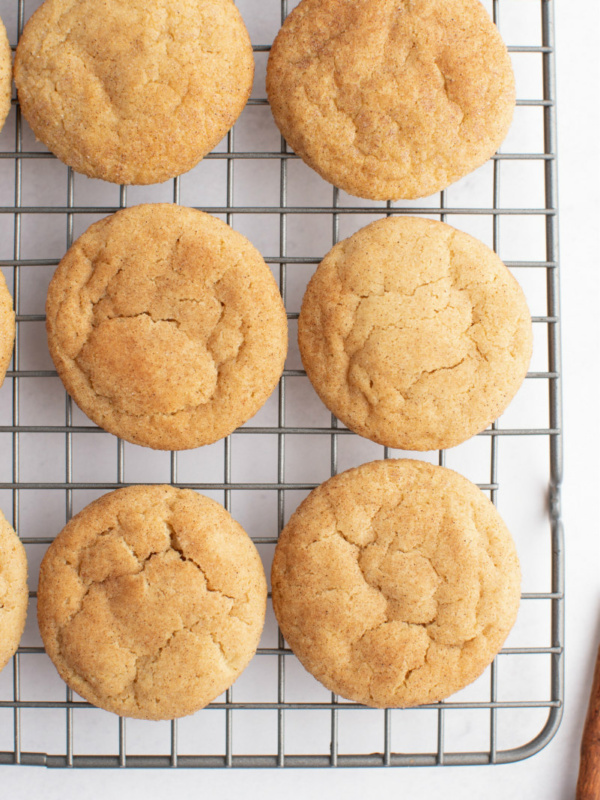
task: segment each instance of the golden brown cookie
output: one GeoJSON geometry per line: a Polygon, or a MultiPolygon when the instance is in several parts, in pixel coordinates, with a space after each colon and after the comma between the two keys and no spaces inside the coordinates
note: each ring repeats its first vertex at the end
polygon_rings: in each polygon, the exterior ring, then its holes
{"type": "Polygon", "coordinates": [[[232,432],[256,413],[274,389],[282,372],[287,348],[287,320],[281,297],[270,269],[250,242],[223,222],[200,211],[169,204],[130,207],[92,225],[67,252],[51,281],[46,302],[49,351],[68,392],[94,423],[133,443],[160,449],[188,449],[216,441],[232,432]]]}
{"type": "Polygon", "coordinates": [[[161,182],[192,169],[220,141],[242,112],[252,88],[254,64],[250,40],[242,19],[231,0],[77,0],[46,0],[30,19],[19,42],[15,62],[15,79],[22,111],[37,137],[66,164],[89,176],[123,184],[147,184],[161,182]]]}
{"type": "Polygon", "coordinates": [[[12,298],[8,290],[3,274],[0,271],[0,387],[2,384],[12,356],[14,346],[15,334],[15,317],[12,298]]]}
{"type": "Polygon", "coordinates": [[[25,626],[28,603],[27,570],[27,560],[25,550],[18,536],[0,511],[0,671],[4,668],[17,649],[25,626]]]}
{"type": "Polygon", "coordinates": [[[442,700],[476,679],[496,656],[516,618],[520,597],[520,570],[513,540],[494,506],[475,485],[453,471],[416,460],[376,461],[336,476],[314,490],[295,512],[282,533],[275,554],[272,571],[273,605],[282,633],[305,668],[333,692],[373,707],[407,707],[442,700]]]}
{"type": "Polygon", "coordinates": [[[493,251],[476,239],[445,224],[420,218],[400,217],[376,221],[334,247],[319,266],[306,291],[299,319],[299,342],[302,359],[311,382],[325,404],[348,428],[381,444],[404,450],[424,450],[453,447],[483,430],[505,410],[526,375],[532,349],[531,319],[521,287],[493,251]]]}
{"type": "Polygon", "coordinates": [[[12,83],[12,55],[5,26],[0,18],[0,131],[10,111],[11,105],[12,83]]]}
{"type": "Polygon", "coordinates": [[[93,502],[69,522],[50,547],[41,565],[38,595],[38,619],[44,645],[61,676],[73,690],[93,704],[120,715],[146,719],[170,719],[194,713],[217,697],[234,682],[254,655],[263,627],[266,603],[266,582],[260,557],[248,535],[217,502],[191,491],[165,486],[135,486],[114,491],[93,502]]]}
{"type": "Polygon", "coordinates": [[[515,104],[515,85],[510,59],[499,32],[478,0],[303,0],[287,18],[274,43],[268,62],[267,92],[276,123],[292,149],[325,179],[353,195],[374,199],[416,198],[434,194],[478,167],[492,156],[508,132],[515,104]]]}

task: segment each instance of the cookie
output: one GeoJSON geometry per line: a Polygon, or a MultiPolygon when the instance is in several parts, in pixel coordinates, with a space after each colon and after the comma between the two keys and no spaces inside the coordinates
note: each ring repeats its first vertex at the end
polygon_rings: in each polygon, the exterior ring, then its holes
{"type": "Polygon", "coordinates": [[[28,21],[18,45],[15,61],[15,79],[22,111],[36,136],[62,161],[87,176],[123,184],[148,184],[161,182],[190,170],[222,139],[244,109],[252,87],[254,67],[252,48],[244,23],[232,0],[77,0],[46,0],[28,21]]]}
{"type": "Polygon", "coordinates": [[[305,668],[330,690],[346,698],[375,707],[408,707],[442,700],[476,679],[493,660],[515,621],[520,599],[520,571],[514,543],[495,507],[475,485],[451,470],[412,460],[375,461],[331,478],[311,493],[292,516],[277,545],[272,568],[273,606],[283,635],[305,668]]]}
{"type": "Polygon", "coordinates": [[[12,356],[15,337],[15,317],[12,299],[7,287],[4,275],[0,271],[0,387],[2,384],[12,356]]]}
{"type": "Polygon", "coordinates": [[[422,197],[440,191],[489,160],[509,131],[515,104],[515,84],[509,55],[498,31],[479,0],[303,0],[286,19],[269,55],[266,88],[276,124],[293,150],[323,178],[352,195],[379,200],[422,197]]]}
{"type": "Polygon", "coordinates": [[[0,511],[0,671],[4,668],[17,649],[24,630],[28,604],[27,569],[27,560],[25,550],[18,536],[0,511]]]}
{"type": "Polygon", "coordinates": [[[1,130],[10,111],[11,105],[12,83],[12,54],[5,27],[0,18],[0,130],[1,130]]]}
{"type": "Polygon", "coordinates": [[[245,668],[257,648],[264,621],[266,602],[266,581],[259,555],[247,534],[218,503],[192,491],[165,486],[134,486],[112,492],[92,503],[71,520],[48,549],[41,566],[38,593],[38,620],[45,648],[64,681],[88,702],[119,715],[151,720],[170,719],[194,713],[225,691],[245,668]]]}
{"type": "Polygon", "coordinates": [[[188,449],[219,440],[254,415],[272,393],[282,372],[287,348],[287,317],[276,282],[261,256],[250,242],[223,222],[200,211],[169,204],[130,207],[92,225],[65,254],[50,284],[46,303],[49,350],[63,383],[81,409],[102,428],[133,443],[159,449],[188,449]]]}
{"type": "Polygon", "coordinates": [[[305,294],[299,320],[299,343],[303,363],[311,382],[324,403],[348,428],[380,444],[404,450],[427,450],[453,447],[483,430],[505,410],[525,377],[532,352],[532,324],[526,301],[520,286],[495,253],[476,239],[445,224],[420,218],[398,217],[376,221],[335,246],[318,267],[305,294]]]}

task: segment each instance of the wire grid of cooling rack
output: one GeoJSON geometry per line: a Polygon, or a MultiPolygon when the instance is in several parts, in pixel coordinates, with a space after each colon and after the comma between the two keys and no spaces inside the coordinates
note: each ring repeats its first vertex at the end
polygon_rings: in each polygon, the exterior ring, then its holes
{"type": "MultiPolygon", "coordinates": [[[[78,699],[61,684],[62,700],[47,694],[40,683],[33,694],[23,685],[29,662],[47,657],[41,645],[21,646],[13,661],[9,697],[0,693],[0,762],[55,767],[289,767],[481,764],[515,761],[532,755],[549,741],[559,725],[562,710],[563,632],[563,566],[559,495],[562,462],[561,437],[559,311],[553,21],[553,0],[528,0],[539,12],[540,38],[533,43],[508,47],[512,54],[531,54],[541,60],[541,97],[518,100],[517,106],[540,110],[544,142],[540,152],[510,152],[496,155],[491,163],[492,204],[455,207],[445,191],[428,203],[362,204],[329,187],[331,202],[314,206],[290,202],[289,172],[296,158],[281,140],[280,150],[236,150],[234,127],[223,145],[204,160],[224,162],[225,204],[199,206],[233,224],[245,215],[275,215],[278,226],[279,253],[265,257],[278,277],[285,301],[293,271],[316,265],[324,253],[288,252],[288,225],[295,216],[326,219],[330,229],[330,244],[339,240],[343,215],[378,216],[409,212],[449,221],[484,215],[491,220],[491,245],[501,251],[501,223],[510,217],[543,219],[545,259],[506,261],[515,271],[543,274],[547,309],[532,320],[547,331],[547,367],[529,373],[526,383],[547,384],[548,403],[537,412],[538,424],[504,427],[498,422],[475,439],[486,444],[487,478],[476,482],[496,502],[500,486],[500,449],[507,441],[544,442],[549,455],[548,503],[545,512],[548,535],[534,546],[549,549],[546,590],[523,593],[522,613],[534,605],[546,604],[548,640],[541,646],[506,646],[478,684],[484,686],[483,700],[460,697],[418,709],[373,711],[331,695],[316,697],[311,691],[289,696],[298,664],[278,632],[262,643],[253,664],[270,676],[269,700],[243,699],[235,687],[192,719],[211,719],[208,734],[191,736],[192,745],[182,745],[185,722],[143,724],[161,727],[161,745],[132,745],[132,722],[110,716],[110,743],[99,752],[78,737],[93,715],[106,715],[78,699]],[[235,165],[246,159],[277,162],[279,204],[258,206],[235,204],[235,165]],[[507,207],[501,203],[500,175],[503,163],[542,163],[543,206],[527,208],[507,207]],[[548,691],[544,699],[505,699],[499,663],[520,658],[545,660],[548,691]],[[449,720],[464,720],[474,712],[484,716],[483,746],[459,749],[450,741],[449,720]],[[509,714],[508,728],[519,728],[521,711],[540,711],[542,724],[515,746],[503,747],[499,735],[499,714],[509,714]],[[52,723],[51,744],[44,753],[27,747],[29,728],[38,728],[45,712],[63,715],[63,725],[52,723]],[[290,736],[296,718],[305,713],[319,715],[318,726],[304,729],[316,746],[298,747],[298,736],[290,736]],[[348,730],[364,727],[379,730],[375,743],[354,749],[342,741],[348,730]],[[245,713],[251,715],[250,732],[241,746],[235,742],[245,713]],[[429,746],[411,748],[427,717],[429,746]],[[267,714],[272,731],[270,745],[253,747],[263,735],[267,714]],[[400,730],[407,734],[401,742],[395,734],[400,730]]],[[[59,529],[46,536],[29,536],[23,512],[41,497],[60,496],[65,521],[85,502],[75,498],[83,491],[97,495],[131,482],[125,459],[132,457],[127,445],[112,438],[118,460],[113,480],[78,479],[75,465],[81,436],[85,458],[94,461],[96,444],[104,433],[79,418],[77,409],[63,392],[64,423],[30,424],[20,412],[28,381],[57,379],[54,370],[23,367],[22,354],[26,326],[44,323],[44,314],[23,313],[23,279],[33,271],[57,266],[59,258],[26,258],[24,243],[36,215],[47,215],[66,232],[65,245],[72,244],[79,215],[106,215],[128,204],[128,188],[120,187],[118,205],[76,204],[76,175],[66,167],[66,205],[29,205],[24,202],[24,166],[54,158],[43,149],[24,146],[25,125],[16,106],[14,113],[14,149],[0,153],[0,164],[14,169],[14,201],[0,206],[0,218],[12,220],[12,256],[0,261],[13,288],[18,330],[13,364],[2,391],[10,404],[10,424],[0,424],[0,436],[11,444],[10,476],[0,484],[3,509],[21,535],[30,555],[35,547],[45,548],[59,529]],[[65,478],[39,481],[26,477],[24,455],[44,448],[47,433],[62,439],[61,454],[54,457],[65,478]]],[[[266,513],[269,497],[273,501],[278,527],[272,536],[252,535],[264,556],[299,499],[324,478],[317,469],[314,480],[291,481],[286,466],[291,441],[321,442],[303,455],[314,464],[325,452],[330,475],[347,466],[339,461],[342,446],[358,439],[335,420],[317,427],[289,419],[290,382],[305,378],[302,369],[286,368],[274,401],[270,424],[250,423],[220,443],[219,480],[189,480],[189,469],[182,473],[183,454],[169,454],[168,477],[172,483],[213,494],[236,514],[236,496],[251,496],[266,513]],[[252,479],[252,450],[263,446],[269,437],[274,478],[259,482],[252,479]],[[258,436],[256,448],[245,448],[251,471],[237,480],[234,443],[258,436]]],[[[287,0],[239,0],[244,14],[263,13],[269,4],[280,22],[289,12],[287,0]]],[[[20,32],[31,9],[23,0],[3,0],[2,15],[16,13],[15,32],[20,32]]],[[[512,0],[487,0],[496,23],[512,0]]],[[[172,181],[171,201],[180,202],[183,177],[172,181]]],[[[264,92],[249,101],[249,106],[267,106],[264,92]]],[[[299,313],[288,303],[288,317],[292,326],[299,313]]],[[[269,44],[254,44],[256,55],[269,51],[269,44]]],[[[381,447],[375,457],[398,455],[381,447]]],[[[438,453],[435,462],[447,464],[447,453],[438,453]]],[[[31,593],[30,621],[34,616],[35,592],[31,593]]]]}

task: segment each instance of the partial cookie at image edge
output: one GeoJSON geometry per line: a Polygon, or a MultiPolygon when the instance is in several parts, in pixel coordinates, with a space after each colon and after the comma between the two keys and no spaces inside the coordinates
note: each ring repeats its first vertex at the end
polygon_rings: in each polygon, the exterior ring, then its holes
{"type": "Polygon", "coordinates": [[[13,353],[16,329],[15,316],[12,298],[10,294],[3,274],[0,271],[0,386],[2,385],[13,353]]]}
{"type": "Polygon", "coordinates": [[[12,55],[6,29],[0,18],[0,130],[1,130],[11,109],[12,83],[12,55]]]}
{"type": "Polygon", "coordinates": [[[27,582],[27,557],[24,547],[15,531],[0,511],[0,671],[4,668],[17,649],[25,627],[29,597],[27,582]]]}

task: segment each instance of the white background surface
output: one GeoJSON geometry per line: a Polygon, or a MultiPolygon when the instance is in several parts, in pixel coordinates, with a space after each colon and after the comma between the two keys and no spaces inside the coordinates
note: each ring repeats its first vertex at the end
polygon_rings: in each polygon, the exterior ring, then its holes
{"type": "Polygon", "coordinates": [[[231,798],[303,797],[318,794],[348,798],[395,795],[411,798],[457,797],[524,798],[539,800],[568,800],[574,796],[579,743],[596,646],[600,638],[600,531],[598,509],[599,472],[598,467],[598,354],[600,343],[598,324],[599,219],[598,100],[599,72],[597,44],[600,33],[598,7],[596,0],[581,0],[578,4],[556,1],[557,41],[563,340],[566,466],[563,494],[567,560],[567,639],[565,716],[557,736],[542,752],[527,761],[507,766],[395,770],[243,771],[150,771],[54,772],[39,768],[0,767],[0,796],[18,799],[38,795],[48,798],[90,798],[108,795],[131,798],[171,795],[191,797],[201,793],[231,798]]]}

